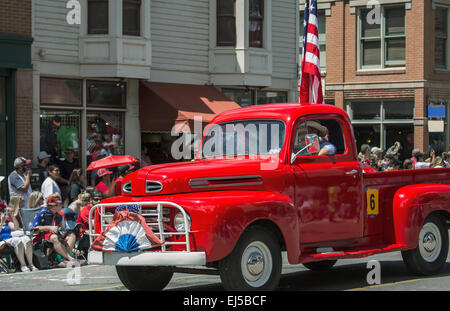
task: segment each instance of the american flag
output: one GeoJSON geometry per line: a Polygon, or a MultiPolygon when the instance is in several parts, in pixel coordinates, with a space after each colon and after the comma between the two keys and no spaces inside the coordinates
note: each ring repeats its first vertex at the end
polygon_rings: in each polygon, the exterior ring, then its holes
{"type": "Polygon", "coordinates": [[[323,98],[321,82],[319,46],[318,33],[317,2],[317,0],[305,0],[303,39],[303,48],[301,68],[299,99],[300,103],[323,103],[323,98]]]}

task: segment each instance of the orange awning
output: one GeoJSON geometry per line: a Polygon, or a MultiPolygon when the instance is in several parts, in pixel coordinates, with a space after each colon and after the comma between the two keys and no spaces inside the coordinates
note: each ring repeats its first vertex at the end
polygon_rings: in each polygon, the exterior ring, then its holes
{"type": "Polygon", "coordinates": [[[179,130],[188,130],[194,131],[194,117],[198,116],[202,118],[203,125],[209,123],[215,115],[228,110],[239,108],[238,104],[232,101],[213,86],[148,82],[141,82],[139,92],[139,111],[141,128],[141,132],[147,133],[154,132],[170,132],[174,126],[179,130]]]}

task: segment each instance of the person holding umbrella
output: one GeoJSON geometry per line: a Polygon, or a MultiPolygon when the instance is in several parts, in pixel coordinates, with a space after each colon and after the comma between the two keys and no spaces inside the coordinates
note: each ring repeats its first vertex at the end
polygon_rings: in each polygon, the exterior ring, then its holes
{"type": "Polygon", "coordinates": [[[102,194],[103,198],[107,198],[111,197],[115,195],[115,181],[111,181],[111,177],[109,176],[113,173],[112,172],[104,168],[102,168],[97,171],[96,186],[96,190],[102,194]]]}

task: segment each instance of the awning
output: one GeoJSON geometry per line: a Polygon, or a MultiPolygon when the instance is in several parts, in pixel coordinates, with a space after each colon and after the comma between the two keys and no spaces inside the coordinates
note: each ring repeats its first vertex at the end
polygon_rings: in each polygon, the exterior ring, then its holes
{"type": "Polygon", "coordinates": [[[198,116],[202,118],[203,126],[211,121],[216,114],[232,109],[241,108],[238,104],[232,101],[213,86],[148,82],[141,82],[139,90],[139,115],[141,128],[141,132],[147,133],[154,132],[171,132],[174,127],[178,130],[186,131],[189,128],[193,133],[194,129],[194,117],[198,116]]]}

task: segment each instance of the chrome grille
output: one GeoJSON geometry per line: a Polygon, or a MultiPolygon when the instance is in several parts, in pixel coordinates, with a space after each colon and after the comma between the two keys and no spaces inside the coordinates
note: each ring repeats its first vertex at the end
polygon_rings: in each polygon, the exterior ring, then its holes
{"type": "Polygon", "coordinates": [[[146,187],[145,185],[146,193],[151,193],[160,192],[163,188],[162,184],[160,182],[156,181],[146,181],[146,187]]]}
{"type": "Polygon", "coordinates": [[[171,245],[181,245],[187,252],[191,251],[189,232],[190,234],[190,224],[188,215],[184,209],[176,203],[164,201],[156,201],[154,202],[132,202],[108,203],[98,204],[92,207],[89,213],[89,228],[88,233],[91,245],[98,234],[94,233],[93,222],[94,211],[98,212],[100,216],[100,229],[102,233],[107,229],[108,225],[112,220],[114,215],[113,213],[118,205],[135,205],[137,204],[141,206],[141,215],[144,217],[147,224],[151,229],[164,243],[161,247],[161,252],[167,252],[171,251],[171,245]],[[180,232],[171,227],[171,213],[176,213],[180,211],[183,215],[185,220],[184,224],[185,230],[180,232]],[[184,241],[176,241],[176,237],[184,237],[184,241]]]}

